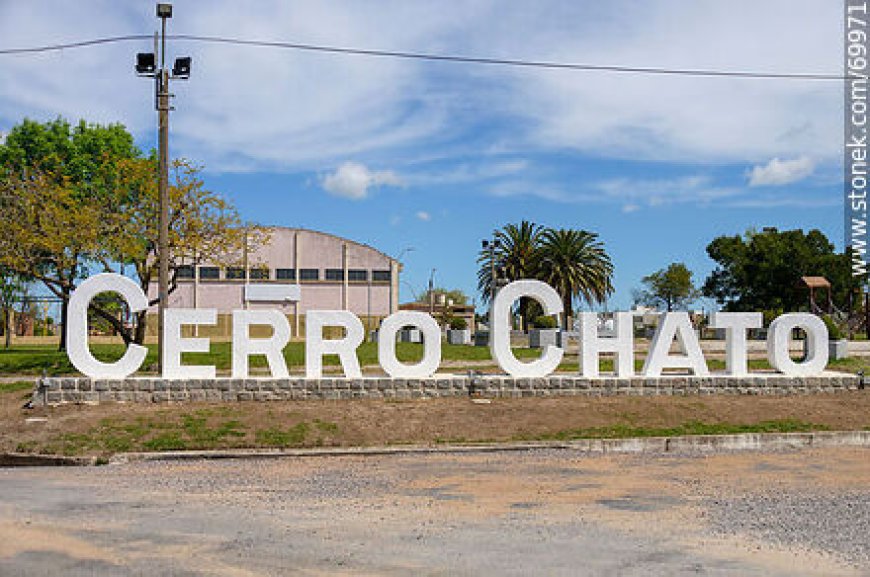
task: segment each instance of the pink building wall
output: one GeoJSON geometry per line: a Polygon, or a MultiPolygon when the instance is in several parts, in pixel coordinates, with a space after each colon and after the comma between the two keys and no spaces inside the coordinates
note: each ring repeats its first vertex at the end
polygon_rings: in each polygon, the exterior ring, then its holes
{"type": "MultiPolygon", "coordinates": [[[[246,281],[251,284],[267,283],[300,284],[301,298],[300,303],[284,302],[247,302],[248,309],[274,308],[291,315],[303,315],[310,310],[349,310],[360,316],[385,316],[398,310],[399,263],[387,255],[369,246],[336,236],[311,230],[277,227],[271,228],[268,242],[250,253],[247,258],[248,268],[267,266],[270,272],[268,280],[252,279],[246,281]],[[368,281],[325,280],[326,269],[366,270],[368,281]],[[278,268],[295,270],[297,280],[301,269],[318,269],[319,280],[314,281],[276,280],[276,272],[278,268]],[[391,271],[390,281],[372,281],[372,271],[391,271]]],[[[197,283],[192,279],[179,279],[177,288],[169,297],[169,307],[200,308],[215,308],[220,313],[228,313],[232,310],[246,308],[243,299],[245,280],[225,279],[226,271],[222,267],[219,280],[200,279],[197,283]]],[[[149,286],[149,298],[157,295],[156,282],[149,286]]],[[[158,308],[154,305],[148,312],[156,313],[158,308]]],[[[204,262],[199,268],[214,266],[204,262]]]]}

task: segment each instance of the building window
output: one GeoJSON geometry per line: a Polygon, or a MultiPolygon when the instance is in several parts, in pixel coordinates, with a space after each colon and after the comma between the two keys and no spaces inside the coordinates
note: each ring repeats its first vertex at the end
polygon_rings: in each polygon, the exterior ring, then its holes
{"type": "Polygon", "coordinates": [[[344,275],[342,269],[325,269],[325,280],[330,281],[340,281],[344,280],[344,275]]]}
{"type": "Polygon", "coordinates": [[[176,268],[176,279],[194,279],[194,267],[191,265],[183,265],[176,268]]]}
{"type": "Polygon", "coordinates": [[[219,267],[212,267],[206,266],[204,267],[200,267],[199,270],[200,279],[219,279],[219,267]]]}
{"type": "Polygon", "coordinates": [[[245,279],[245,269],[241,268],[233,267],[228,267],[226,270],[226,279],[237,280],[241,279],[245,279]]]}
{"type": "Polygon", "coordinates": [[[253,280],[268,280],[270,277],[270,272],[269,268],[265,267],[251,267],[249,274],[250,274],[249,278],[253,280]]]}
{"type": "Polygon", "coordinates": [[[348,272],[348,281],[366,281],[368,277],[367,275],[367,271],[362,269],[350,269],[348,272]]]}
{"type": "Polygon", "coordinates": [[[281,280],[296,280],[295,269],[279,268],[276,271],[276,279],[281,280]]]}
{"type": "Polygon", "coordinates": [[[318,269],[299,269],[299,276],[300,280],[310,281],[319,279],[319,273],[318,269]]]}
{"type": "Polygon", "coordinates": [[[376,282],[387,282],[391,281],[391,270],[373,270],[372,273],[372,280],[376,282]]]}

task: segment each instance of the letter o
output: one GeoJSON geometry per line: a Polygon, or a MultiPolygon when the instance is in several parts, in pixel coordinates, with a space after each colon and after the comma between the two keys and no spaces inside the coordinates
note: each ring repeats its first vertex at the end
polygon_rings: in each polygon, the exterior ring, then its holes
{"type": "Polygon", "coordinates": [[[379,362],[383,370],[391,377],[412,378],[424,378],[432,376],[438,369],[441,361],[441,333],[440,328],[436,321],[427,313],[408,311],[401,311],[392,314],[383,321],[378,331],[378,352],[379,362]],[[408,325],[417,327],[421,330],[423,337],[423,358],[419,363],[413,364],[400,363],[396,355],[396,335],[403,327],[408,325]]]}
{"type": "Polygon", "coordinates": [[[823,321],[816,315],[805,313],[788,313],[780,316],[770,324],[767,342],[768,362],[778,371],[789,376],[811,376],[821,373],[827,365],[828,359],[828,331],[823,321]],[[802,362],[796,362],[791,359],[789,352],[790,332],[796,328],[801,328],[806,332],[806,340],[807,358],[802,362]]]}

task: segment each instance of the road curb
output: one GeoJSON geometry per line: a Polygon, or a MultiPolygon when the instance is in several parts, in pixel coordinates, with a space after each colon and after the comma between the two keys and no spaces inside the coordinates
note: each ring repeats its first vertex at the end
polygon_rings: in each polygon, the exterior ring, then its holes
{"type": "Polygon", "coordinates": [[[0,453],[0,468],[11,467],[29,467],[52,466],[89,466],[105,462],[105,458],[101,460],[97,457],[73,457],[53,455],[44,455],[21,453],[16,453],[0,453]]]}
{"type": "Polygon", "coordinates": [[[835,431],[831,432],[790,433],[749,433],[743,434],[631,438],[619,439],[585,439],[561,442],[526,442],[455,445],[415,445],[337,448],[322,448],[279,450],[243,450],[177,451],[153,453],[126,453],[115,455],[109,461],[110,465],[143,461],[169,461],[215,459],[240,459],[306,457],[323,457],[482,453],[529,451],[543,449],[566,450],[592,454],[683,453],[709,453],[738,451],[794,449],[814,447],[870,447],[870,431],[835,431]]]}
{"type": "Polygon", "coordinates": [[[451,445],[412,445],[294,449],[247,449],[119,453],[108,459],[96,457],[72,457],[18,453],[0,453],[0,467],[47,466],[91,466],[101,464],[121,464],[135,462],[234,459],[266,459],[283,458],[455,454],[514,452],[546,449],[571,451],[589,454],[706,454],[741,451],[783,450],[816,447],[870,447],[870,430],[864,431],[847,431],[792,433],[749,433],[741,434],[630,438],[618,439],[584,439],[568,441],[495,443],[451,445]]]}

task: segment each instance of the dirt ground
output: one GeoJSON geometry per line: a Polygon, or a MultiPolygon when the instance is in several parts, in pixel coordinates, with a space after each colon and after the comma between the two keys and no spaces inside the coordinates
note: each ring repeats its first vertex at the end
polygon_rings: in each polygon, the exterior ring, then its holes
{"type": "MultiPolygon", "coordinates": [[[[412,443],[423,444],[513,440],[561,439],[582,436],[637,436],[699,423],[712,427],[701,432],[740,432],[714,428],[776,422],[800,428],[784,430],[858,430],[870,428],[870,395],[865,391],[838,394],[785,397],[714,396],[706,397],[622,397],[600,398],[570,397],[516,399],[495,399],[489,404],[474,404],[468,398],[398,401],[378,400],[214,403],[73,405],[22,409],[26,392],[0,394],[0,451],[95,455],[135,450],[194,449],[236,447],[363,446],[412,443]]],[[[692,434],[691,430],[659,434],[692,434]]]]}
{"type": "Polygon", "coordinates": [[[331,457],[138,463],[96,468],[0,469],[0,574],[14,576],[182,575],[187,576],[323,575],[602,576],[746,575],[831,577],[868,575],[870,553],[865,536],[870,528],[870,461],[867,449],[843,448],[708,455],[587,455],[566,450],[492,454],[331,457]]]}

